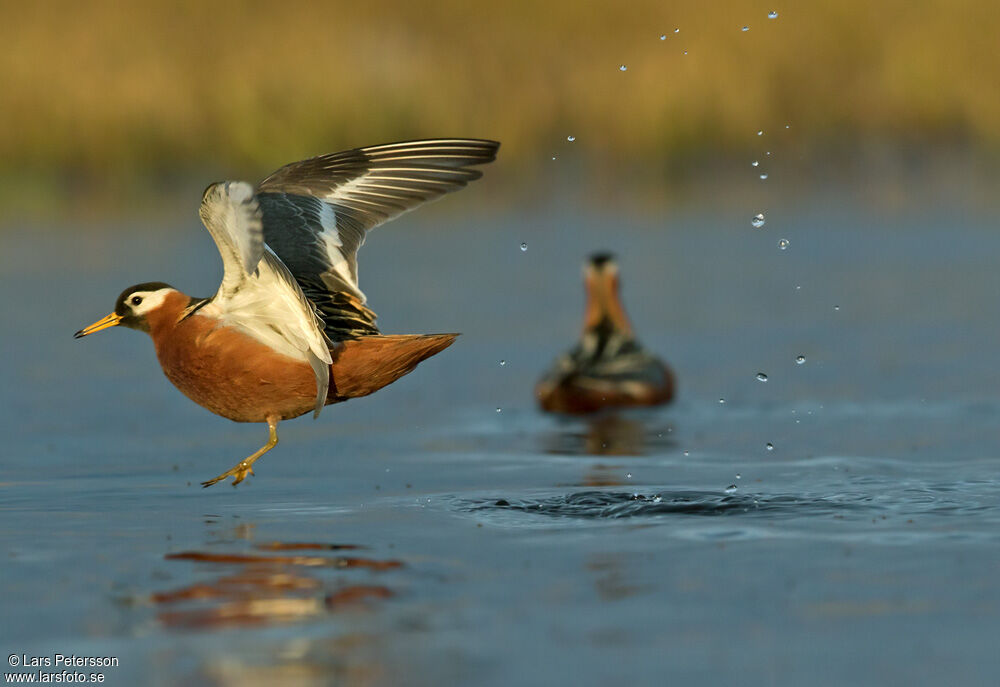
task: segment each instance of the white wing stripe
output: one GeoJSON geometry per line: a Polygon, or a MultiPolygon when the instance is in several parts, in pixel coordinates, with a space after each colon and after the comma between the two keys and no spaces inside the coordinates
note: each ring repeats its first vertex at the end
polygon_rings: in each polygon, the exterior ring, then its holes
{"type": "MultiPolygon", "coordinates": [[[[336,215],[333,207],[325,203],[321,203],[320,206],[319,218],[324,234],[330,234],[337,235],[336,219],[336,215]]],[[[339,248],[342,244],[338,237],[335,245],[339,248]]]]}

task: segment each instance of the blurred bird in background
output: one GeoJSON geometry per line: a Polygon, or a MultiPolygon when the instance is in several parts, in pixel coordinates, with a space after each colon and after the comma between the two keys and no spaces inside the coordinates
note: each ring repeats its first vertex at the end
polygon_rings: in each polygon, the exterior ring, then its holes
{"type": "Polygon", "coordinates": [[[609,408],[658,405],[668,403],[673,398],[675,385],[673,373],[668,366],[641,346],[632,329],[619,295],[619,270],[614,257],[606,252],[592,255],[584,267],[586,301],[583,329],[579,344],[557,359],[552,367],[537,384],[535,391],[540,407],[549,413],[586,414],[609,408]]]}

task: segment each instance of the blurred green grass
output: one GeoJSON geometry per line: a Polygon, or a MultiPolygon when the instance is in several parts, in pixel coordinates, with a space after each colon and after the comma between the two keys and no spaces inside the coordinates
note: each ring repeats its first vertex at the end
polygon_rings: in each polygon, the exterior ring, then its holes
{"type": "Polygon", "coordinates": [[[636,0],[626,3],[515,0],[491,3],[439,0],[432,2],[116,2],[97,0],[89,2],[2,2],[0,77],[4,99],[0,132],[0,200],[4,215],[50,211],[73,199],[111,198],[124,205],[195,171],[253,179],[290,160],[339,149],[409,137],[472,136],[501,139],[507,170],[536,169],[566,148],[566,135],[577,136],[572,148],[589,167],[611,171],[635,165],[661,174],[698,161],[742,154],[754,144],[755,131],[784,129],[801,150],[839,149],[876,142],[912,148],[958,146],[995,155],[1000,148],[1000,2],[967,0],[795,2],[770,3],[724,0],[703,3],[636,0]]]}

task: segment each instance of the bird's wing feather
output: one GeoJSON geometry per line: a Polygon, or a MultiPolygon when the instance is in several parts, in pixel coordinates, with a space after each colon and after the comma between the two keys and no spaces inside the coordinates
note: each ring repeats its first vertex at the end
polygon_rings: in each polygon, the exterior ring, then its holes
{"type": "Polygon", "coordinates": [[[336,340],[364,334],[377,334],[374,312],[365,307],[365,297],[358,284],[357,254],[369,230],[415,207],[460,188],[481,176],[481,172],[470,167],[495,160],[498,142],[473,139],[436,139],[387,144],[326,155],[286,165],[261,181],[256,190],[263,218],[264,239],[291,271],[310,299],[320,308],[327,325],[327,335],[336,340]]]}
{"type": "Polygon", "coordinates": [[[263,224],[259,206],[251,186],[244,182],[221,182],[210,185],[204,192],[199,214],[204,224],[215,242],[223,261],[224,275],[217,297],[226,297],[242,285],[255,270],[264,252],[263,224]]]}
{"type": "Polygon", "coordinates": [[[323,332],[323,321],[290,272],[277,255],[264,243],[260,208],[251,186],[244,182],[222,182],[211,185],[205,193],[199,214],[216,243],[223,261],[224,275],[219,290],[211,301],[223,325],[235,327],[282,354],[309,362],[315,373],[317,385],[316,416],[324,405],[329,384],[330,343],[323,332]]]}

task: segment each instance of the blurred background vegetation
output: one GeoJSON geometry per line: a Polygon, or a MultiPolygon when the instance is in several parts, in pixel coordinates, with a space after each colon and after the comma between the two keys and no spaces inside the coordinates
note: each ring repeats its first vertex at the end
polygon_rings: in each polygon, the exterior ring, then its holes
{"type": "Polygon", "coordinates": [[[284,162],[334,150],[411,137],[466,136],[496,138],[504,143],[498,183],[515,186],[550,175],[552,157],[566,157],[590,180],[712,175],[728,160],[740,159],[741,170],[759,147],[756,132],[779,133],[798,160],[846,158],[872,147],[918,157],[937,149],[960,150],[991,162],[1000,152],[1000,4],[992,0],[785,0],[769,4],[744,0],[591,2],[513,0],[487,3],[462,0],[396,1],[229,2],[80,0],[67,2],[2,2],[0,81],[3,91],[0,137],[0,219],[148,208],[164,202],[164,189],[203,187],[213,177],[259,178],[284,162]]]}

